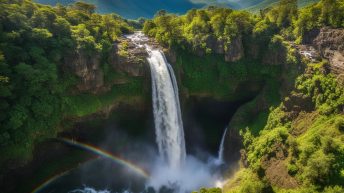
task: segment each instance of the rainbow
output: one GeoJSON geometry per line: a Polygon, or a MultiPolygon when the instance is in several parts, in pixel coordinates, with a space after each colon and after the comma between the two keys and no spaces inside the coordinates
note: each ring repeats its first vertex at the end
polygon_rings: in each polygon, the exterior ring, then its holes
{"type": "Polygon", "coordinates": [[[43,183],[32,191],[31,193],[38,193],[40,192],[50,184],[59,178],[67,174],[70,170],[66,171],[62,173],[56,175],[50,178],[43,183]]]}
{"type": "MultiPolygon", "coordinates": [[[[74,170],[72,169],[65,171],[59,174],[53,176],[48,179],[43,183],[38,186],[38,187],[31,191],[31,193],[38,193],[40,192],[53,182],[60,178],[61,177],[67,175],[70,171],[74,170]]],[[[98,160],[96,159],[92,159],[90,160],[86,160],[85,162],[81,163],[79,163],[79,166],[89,162],[92,161],[98,160]]]]}
{"type": "MultiPolygon", "coordinates": [[[[145,178],[149,178],[149,174],[144,170],[130,162],[120,157],[113,155],[110,153],[100,149],[94,146],[65,138],[60,139],[66,143],[70,145],[78,147],[82,149],[84,149],[98,155],[102,157],[108,158],[116,163],[123,165],[129,168],[136,173],[145,178]]],[[[71,171],[69,170],[67,171],[66,171],[51,177],[39,186],[32,191],[31,193],[38,193],[40,192],[53,182],[57,180],[59,178],[69,173],[71,171]]]]}
{"type": "Polygon", "coordinates": [[[94,146],[80,142],[77,141],[64,138],[61,139],[61,140],[70,145],[78,147],[85,150],[89,151],[102,157],[108,158],[109,159],[116,163],[120,164],[129,168],[136,173],[145,178],[149,178],[149,174],[143,169],[138,166],[137,166],[129,161],[122,158],[118,156],[116,156],[112,154],[111,153],[94,146]]]}

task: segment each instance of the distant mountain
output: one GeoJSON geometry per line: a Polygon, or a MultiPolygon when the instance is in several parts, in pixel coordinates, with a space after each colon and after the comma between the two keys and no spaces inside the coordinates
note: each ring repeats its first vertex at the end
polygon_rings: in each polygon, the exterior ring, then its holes
{"type": "MultiPolygon", "coordinates": [[[[110,13],[114,12],[126,18],[131,19],[135,19],[141,17],[152,18],[157,11],[163,9],[169,12],[178,14],[182,14],[193,8],[201,8],[206,6],[213,5],[224,7],[229,7],[235,9],[245,9],[250,11],[255,12],[273,5],[277,3],[280,0],[81,0],[88,3],[96,4],[97,8],[97,12],[102,13],[110,13]]],[[[34,1],[45,4],[55,5],[58,3],[65,5],[67,5],[80,0],[34,0],[34,1]]],[[[319,0],[299,0],[299,6],[304,6],[310,3],[316,2],[319,0]]]]}
{"type": "MultiPolygon", "coordinates": [[[[194,8],[201,8],[207,4],[200,2],[192,2],[188,0],[81,0],[88,3],[96,4],[97,8],[97,12],[102,13],[110,13],[114,12],[126,18],[131,19],[135,19],[141,17],[151,18],[159,10],[163,9],[169,12],[183,14],[188,10],[194,8]]],[[[36,2],[44,4],[57,5],[55,4],[59,3],[66,5],[70,4],[78,0],[35,0],[36,2]]]]}
{"type": "MultiPolygon", "coordinates": [[[[278,3],[280,1],[278,0],[264,0],[259,3],[252,6],[246,8],[246,10],[250,11],[251,12],[258,12],[258,11],[272,6],[278,3]]],[[[312,3],[318,2],[320,0],[298,0],[298,6],[301,7],[305,6],[312,3]]]]}
{"type": "Polygon", "coordinates": [[[249,7],[257,4],[263,1],[264,0],[190,0],[191,2],[200,4],[211,5],[215,5],[226,6],[230,7],[234,9],[241,9],[249,7]]]}
{"type": "MultiPolygon", "coordinates": [[[[85,2],[95,4],[97,7],[97,12],[102,13],[110,13],[114,12],[126,18],[131,19],[135,19],[141,17],[152,18],[158,10],[164,9],[172,13],[182,14],[193,8],[201,8],[206,6],[213,5],[224,7],[229,7],[235,9],[241,9],[249,7],[258,4],[264,0],[81,0],[85,2]]],[[[39,3],[46,4],[55,5],[58,3],[65,5],[67,5],[79,0],[33,0],[39,3]]]]}

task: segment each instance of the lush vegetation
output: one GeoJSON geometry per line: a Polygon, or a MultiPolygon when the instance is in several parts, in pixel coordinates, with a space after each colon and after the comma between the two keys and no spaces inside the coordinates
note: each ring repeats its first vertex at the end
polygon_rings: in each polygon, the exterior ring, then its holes
{"type": "Polygon", "coordinates": [[[154,19],[146,21],[143,29],[146,34],[154,38],[160,42],[171,47],[179,47],[185,49],[191,48],[195,51],[202,49],[209,53],[214,52],[211,45],[218,41],[222,42],[226,50],[235,37],[242,37],[247,40],[251,36],[257,40],[261,40],[261,45],[266,45],[273,35],[279,32],[285,38],[291,40],[302,40],[303,36],[312,30],[317,29],[323,26],[329,26],[335,28],[344,27],[344,20],[343,16],[344,8],[344,2],[333,0],[323,0],[318,3],[310,5],[302,9],[298,9],[297,0],[281,0],[276,6],[261,11],[259,15],[253,15],[248,12],[239,10],[239,11],[223,8],[209,7],[205,9],[198,10],[194,9],[181,16],[166,13],[165,11],[159,11],[154,19]]]}
{"type": "Polygon", "coordinates": [[[248,33],[253,27],[254,23],[254,18],[248,12],[242,11],[234,11],[230,9],[211,7],[199,10],[194,9],[188,12],[186,15],[180,16],[169,14],[164,11],[160,11],[153,20],[147,20],[144,25],[143,29],[146,34],[153,37],[159,42],[174,48],[177,46],[185,49],[192,48],[193,50],[202,49],[209,53],[213,52],[209,45],[213,39],[213,41],[219,40],[229,44],[232,40],[232,39],[240,34],[248,33]]]}
{"type": "MultiPolygon", "coordinates": [[[[70,91],[79,80],[71,71],[72,64],[65,64],[66,55],[76,52],[82,52],[89,56],[100,55],[103,67],[106,65],[111,49],[112,42],[124,33],[132,32],[133,28],[127,21],[114,14],[104,15],[94,14],[95,6],[78,2],[67,7],[61,6],[53,7],[36,4],[29,0],[1,0],[0,5],[0,96],[0,112],[0,141],[1,161],[11,158],[25,158],[30,156],[34,143],[47,137],[53,137],[58,130],[61,120],[66,116],[73,116],[84,115],[99,110],[99,107],[109,104],[109,97],[113,97],[119,93],[133,93],[133,89],[137,88],[137,84],[124,89],[115,89],[105,96],[92,96],[99,99],[84,103],[87,94],[80,96],[70,96],[70,91]],[[97,103],[98,105],[91,105],[97,103]]],[[[106,73],[110,73],[113,69],[108,69],[106,73]]]]}
{"type": "Polygon", "coordinates": [[[304,8],[299,11],[298,19],[293,22],[294,26],[293,30],[298,42],[301,42],[304,35],[314,29],[317,29],[323,26],[329,26],[335,28],[344,27],[344,1],[328,0],[323,0],[318,3],[304,8]]]}
{"type": "MultiPolygon", "coordinates": [[[[253,15],[247,12],[211,7],[201,10],[192,10],[183,16],[178,16],[164,12],[159,12],[154,19],[146,21],[144,28],[144,32],[161,43],[173,49],[190,51],[198,56],[202,54],[203,58],[185,58],[179,63],[182,68],[183,76],[183,83],[191,94],[209,92],[220,94],[220,96],[234,96],[232,90],[236,80],[245,79],[245,68],[254,70],[247,76],[264,75],[264,73],[253,73],[265,68],[258,63],[264,63],[264,53],[259,53],[257,58],[245,52],[247,59],[231,64],[226,63],[222,64],[213,46],[214,42],[222,42],[226,52],[236,38],[242,38],[246,52],[249,48],[249,44],[253,42],[262,47],[269,45],[268,50],[272,58],[275,51],[282,53],[282,57],[278,57],[282,64],[284,84],[295,84],[293,91],[288,94],[286,86],[282,87],[281,94],[287,96],[279,106],[279,96],[276,91],[281,88],[276,78],[270,70],[265,75],[266,86],[262,92],[251,102],[240,108],[231,127],[242,129],[244,147],[243,158],[244,166],[224,188],[225,192],[343,192],[344,178],[343,123],[344,89],[335,76],[328,72],[328,63],[308,64],[304,73],[300,74],[301,63],[295,55],[295,48],[289,45],[288,41],[294,41],[300,44],[314,30],[327,26],[333,28],[344,28],[344,1],[323,0],[298,10],[297,0],[282,0],[274,6],[260,11],[259,15],[253,15]],[[260,113],[255,110],[260,103],[268,104],[269,108],[263,109],[260,113]],[[222,86],[221,81],[234,83],[232,84],[224,83],[222,86]],[[215,83],[214,80],[222,80],[215,83]],[[259,70],[255,71],[256,66],[259,70]]],[[[214,190],[201,189],[206,192],[214,190]]]]}
{"type": "MultiPolygon", "coordinates": [[[[344,88],[328,70],[327,61],[308,65],[304,73],[300,74],[302,66],[294,48],[290,45],[289,40],[301,43],[309,33],[322,27],[340,28],[344,26],[344,1],[326,0],[298,9],[297,0],[283,0],[255,15],[246,11],[212,7],[198,10],[194,9],[181,16],[159,11],[153,19],[144,21],[143,32],[177,53],[175,69],[181,81],[183,94],[202,96],[211,96],[217,99],[237,101],[261,91],[259,95],[240,109],[231,125],[242,130],[244,148],[242,160],[244,165],[236,175],[224,188],[224,192],[343,192],[344,172],[344,144],[343,140],[344,124],[343,114],[344,102],[344,88]],[[226,62],[223,57],[239,39],[246,56],[234,62],[226,62]],[[286,179],[287,184],[276,181],[274,177],[286,179]],[[257,105],[265,106],[260,112],[256,112],[257,105]],[[281,104],[281,95],[285,97],[281,104]]],[[[34,3],[30,0],[0,0],[0,111],[0,165],[9,160],[26,160],[30,157],[35,143],[50,137],[54,137],[59,132],[64,120],[82,117],[95,113],[120,101],[142,99],[143,78],[130,77],[111,68],[109,62],[114,42],[124,33],[131,32],[142,23],[126,20],[115,14],[102,15],[95,13],[95,5],[78,2],[67,7],[59,5],[52,7],[34,3]],[[74,73],[71,64],[66,63],[66,57],[75,52],[80,53],[88,57],[98,56],[104,73],[104,79],[109,89],[101,94],[80,93],[75,87],[80,81],[74,73]],[[115,79],[121,79],[122,84],[111,84],[115,79]]],[[[123,41],[119,51],[119,57],[128,57],[127,44],[123,41]]],[[[198,192],[221,192],[220,188],[202,189],[198,192]]]]}
{"type": "MultiPolygon", "coordinates": [[[[117,13],[123,17],[130,19],[136,19],[140,17],[150,18],[154,16],[154,13],[159,10],[164,9],[176,13],[185,13],[188,9],[195,8],[199,8],[203,5],[194,4],[188,0],[167,0],[163,1],[159,0],[129,0],[131,1],[125,0],[108,0],[104,1],[94,0],[80,0],[87,3],[95,4],[97,7],[97,12],[102,13],[117,13]]],[[[36,2],[53,5],[60,3],[64,5],[67,5],[74,1],[70,0],[35,0],[36,2]]]]}
{"type": "MultiPolygon", "coordinates": [[[[277,4],[278,4],[279,0],[264,0],[260,2],[259,3],[254,5],[247,8],[245,9],[251,12],[258,12],[265,9],[273,6],[277,4]]],[[[298,7],[303,7],[308,5],[320,1],[318,0],[298,0],[298,7]]]]}
{"type": "Polygon", "coordinates": [[[247,128],[243,134],[246,156],[247,168],[238,173],[236,177],[228,184],[228,192],[245,192],[246,182],[252,185],[252,192],[263,192],[269,190],[276,192],[343,192],[344,178],[344,151],[343,131],[344,119],[341,111],[344,105],[344,86],[338,84],[336,78],[331,74],[325,73],[326,63],[321,63],[317,64],[309,64],[306,72],[297,78],[295,88],[281,104],[270,112],[267,123],[264,128],[259,134],[256,138],[247,128]],[[281,176],[295,180],[296,185],[289,184],[290,187],[286,186],[283,188],[293,188],[295,189],[287,191],[280,186],[284,186],[273,181],[270,175],[281,176]],[[278,163],[282,163],[284,167],[280,168],[275,167],[278,163]],[[234,186],[236,180],[242,182],[239,186],[234,186]],[[271,174],[270,168],[274,168],[276,174],[271,174]],[[253,173],[248,176],[247,173],[253,173]]]}
{"type": "Polygon", "coordinates": [[[276,79],[281,72],[281,67],[279,66],[263,65],[255,60],[245,59],[235,62],[229,63],[224,61],[223,56],[214,54],[206,57],[198,57],[189,53],[185,53],[179,52],[176,67],[177,72],[183,72],[181,84],[182,88],[190,95],[203,96],[210,96],[220,100],[235,101],[242,99],[249,98],[257,93],[265,83],[271,80],[276,79]]]}

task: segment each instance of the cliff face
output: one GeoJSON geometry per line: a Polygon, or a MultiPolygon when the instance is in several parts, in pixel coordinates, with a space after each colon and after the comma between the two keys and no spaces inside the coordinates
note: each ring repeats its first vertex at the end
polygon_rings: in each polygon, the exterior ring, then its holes
{"type": "Polygon", "coordinates": [[[312,42],[312,44],[320,54],[322,57],[328,59],[330,63],[332,71],[337,74],[344,74],[344,29],[338,29],[322,28],[312,42]]]}
{"type": "Polygon", "coordinates": [[[100,56],[98,53],[93,56],[88,56],[87,54],[80,50],[79,50],[74,53],[70,54],[70,55],[65,57],[64,61],[66,66],[78,77],[80,78],[80,81],[76,86],[79,91],[85,91],[92,90],[92,92],[96,92],[99,88],[103,86],[104,82],[104,73],[102,69],[100,67],[100,56]]]}
{"type": "Polygon", "coordinates": [[[225,61],[228,62],[234,62],[239,60],[243,58],[244,56],[244,49],[243,45],[242,38],[241,36],[237,36],[239,37],[234,38],[231,43],[226,46],[228,48],[225,51],[225,61]]]}
{"type": "MultiPolygon", "coordinates": [[[[276,106],[266,101],[267,97],[261,94],[253,101],[239,108],[229,125],[231,130],[226,139],[226,159],[233,162],[241,156],[242,166],[241,171],[255,170],[256,174],[273,186],[283,189],[301,188],[306,178],[314,183],[328,183],[335,174],[330,173],[337,170],[332,168],[334,164],[327,165],[324,173],[313,178],[307,171],[320,172],[313,167],[311,160],[323,156],[320,160],[324,160],[332,156],[326,148],[323,155],[321,145],[326,137],[332,138],[341,137],[342,131],[343,104],[339,98],[343,95],[342,87],[336,83],[343,84],[344,65],[343,61],[344,49],[344,29],[335,29],[323,28],[315,31],[305,37],[305,45],[296,45],[290,42],[287,50],[298,51],[297,55],[303,55],[307,60],[302,60],[313,63],[302,70],[305,64],[298,60],[297,65],[290,65],[286,57],[290,57],[290,53],[282,52],[263,57],[264,64],[278,62],[283,65],[281,78],[283,84],[277,88],[284,100],[277,104],[277,108],[272,111],[268,109],[276,106]],[[264,148],[260,148],[258,144],[265,144],[269,136],[278,131],[284,134],[280,135],[288,140],[275,141],[273,145],[269,146],[268,153],[261,154],[258,160],[252,160],[258,151],[262,152],[264,148]],[[244,129],[248,126],[253,138],[257,140],[243,150],[238,150],[244,147],[238,129],[244,129]],[[286,92],[284,81],[293,86],[293,90],[286,92]],[[261,119],[263,111],[267,111],[266,117],[261,119]],[[326,102],[317,99],[321,97],[326,98],[326,102]],[[296,77],[290,78],[294,73],[298,78],[295,84],[296,77]],[[288,68],[295,68],[288,73],[288,68]],[[328,63],[320,61],[327,59],[328,63]],[[286,135],[282,132],[286,128],[286,135]],[[318,145],[315,141],[322,141],[318,145]],[[308,86],[313,89],[304,89],[308,86]],[[311,152],[310,146],[314,146],[311,152]],[[337,94],[337,97],[330,97],[337,94]]],[[[234,180],[229,183],[227,192],[241,181],[234,180]]],[[[242,177],[240,171],[236,176],[242,177]]],[[[339,152],[334,155],[341,156],[339,152]]],[[[274,135],[271,139],[277,139],[274,135]]],[[[319,160],[314,163],[320,164],[319,160]]],[[[265,93],[269,93],[268,89],[265,93]]]]}
{"type": "Polygon", "coordinates": [[[145,49],[144,47],[137,47],[133,42],[129,41],[126,39],[121,39],[120,41],[115,43],[114,46],[115,50],[111,58],[110,63],[113,68],[115,71],[119,71],[127,74],[130,76],[134,77],[145,76],[145,66],[148,65],[147,58],[148,54],[145,49]]]}
{"type": "MultiPolygon", "coordinates": [[[[108,91],[111,85],[106,85],[104,78],[105,74],[103,67],[104,63],[108,63],[112,69],[106,69],[116,73],[124,74],[130,77],[142,77],[147,75],[146,70],[147,61],[146,58],[147,54],[144,48],[136,48],[134,44],[129,42],[124,38],[114,43],[107,60],[102,60],[100,53],[95,53],[91,56],[87,54],[81,50],[77,50],[77,51],[69,55],[64,58],[64,65],[70,70],[79,78],[79,82],[76,86],[77,90],[81,92],[87,92],[91,93],[96,94],[100,92],[108,91]],[[129,45],[123,46],[124,43],[129,45]]],[[[109,84],[118,84],[125,83],[120,80],[114,80],[109,84]]]]}
{"type": "MultiPolygon", "coordinates": [[[[215,37],[211,36],[209,36],[206,41],[206,47],[210,49],[212,53],[223,55],[226,62],[235,62],[243,58],[244,56],[244,49],[242,36],[238,36],[232,39],[230,43],[227,43],[223,40],[216,39],[215,37]]],[[[206,55],[206,52],[204,48],[197,47],[194,51],[195,54],[202,57],[206,55]]]]}

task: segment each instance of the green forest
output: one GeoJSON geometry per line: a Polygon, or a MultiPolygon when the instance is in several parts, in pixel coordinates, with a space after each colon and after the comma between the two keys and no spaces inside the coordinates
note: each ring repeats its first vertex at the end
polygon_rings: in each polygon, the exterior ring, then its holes
{"type": "MultiPolygon", "coordinates": [[[[123,35],[141,31],[158,44],[168,53],[174,53],[176,61],[170,62],[175,70],[180,91],[181,102],[187,101],[189,96],[200,97],[204,96],[221,101],[237,102],[243,99],[250,101],[239,107],[229,122],[229,128],[238,133],[241,142],[239,163],[234,172],[223,171],[225,178],[223,188],[203,188],[194,191],[202,193],[267,193],[271,192],[292,193],[344,193],[344,76],[342,71],[334,73],[332,61],[321,54],[316,60],[303,57],[298,50],[301,45],[311,44],[309,40],[322,29],[331,29],[344,31],[344,0],[322,0],[299,8],[297,0],[281,0],[264,9],[259,8],[238,10],[223,7],[211,6],[200,9],[192,9],[181,15],[161,10],[151,19],[128,20],[116,14],[98,14],[95,5],[79,2],[68,5],[59,5],[54,6],[39,4],[29,0],[0,0],[0,174],[8,169],[12,162],[22,166],[31,161],[35,148],[44,141],[55,138],[62,132],[70,130],[75,122],[99,112],[109,106],[122,102],[135,106],[135,102],[150,104],[150,85],[146,86],[147,78],[131,75],[111,65],[114,55],[114,44],[119,45],[119,57],[128,58],[130,53],[128,42],[123,41],[123,35]],[[70,63],[76,55],[88,59],[92,57],[98,59],[104,82],[104,91],[80,90],[77,86],[83,82],[75,72],[77,67],[70,63]]],[[[341,54],[344,49],[344,42],[337,42],[339,46],[325,45],[319,49],[338,49],[341,54]]]]}
{"type": "Polygon", "coordinates": [[[153,37],[159,42],[171,47],[178,46],[182,48],[190,46],[194,49],[200,48],[204,49],[208,53],[213,52],[207,45],[207,41],[211,35],[218,40],[230,43],[236,36],[242,36],[245,38],[252,36],[263,44],[269,43],[273,35],[280,35],[286,40],[294,40],[298,43],[301,43],[304,34],[312,30],[325,26],[336,28],[343,27],[343,2],[332,0],[325,0],[298,10],[297,1],[291,0],[283,0],[273,7],[261,10],[259,14],[252,14],[246,11],[240,11],[223,8],[211,7],[201,10],[193,9],[183,16],[179,16],[161,11],[157,13],[154,19],[145,22],[143,29],[146,34],[153,37]]]}
{"type": "Polygon", "coordinates": [[[61,128],[62,121],[65,116],[73,116],[74,111],[73,106],[77,105],[80,110],[79,101],[88,97],[73,98],[70,91],[79,80],[64,63],[64,55],[73,52],[82,52],[89,56],[96,54],[101,56],[102,64],[105,68],[111,49],[112,42],[124,33],[131,33],[137,23],[132,23],[114,14],[104,15],[94,14],[95,6],[79,2],[68,7],[60,6],[54,7],[37,4],[31,1],[24,0],[10,1],[1,1],[1,26],[0,30],[1,44],[0,48],[1,80],[1,130],[0,138],[2,155],[0,160],[19,157],[25,159],[30,158],[34,143],[49,137],[54,137],[61,128]]]}

